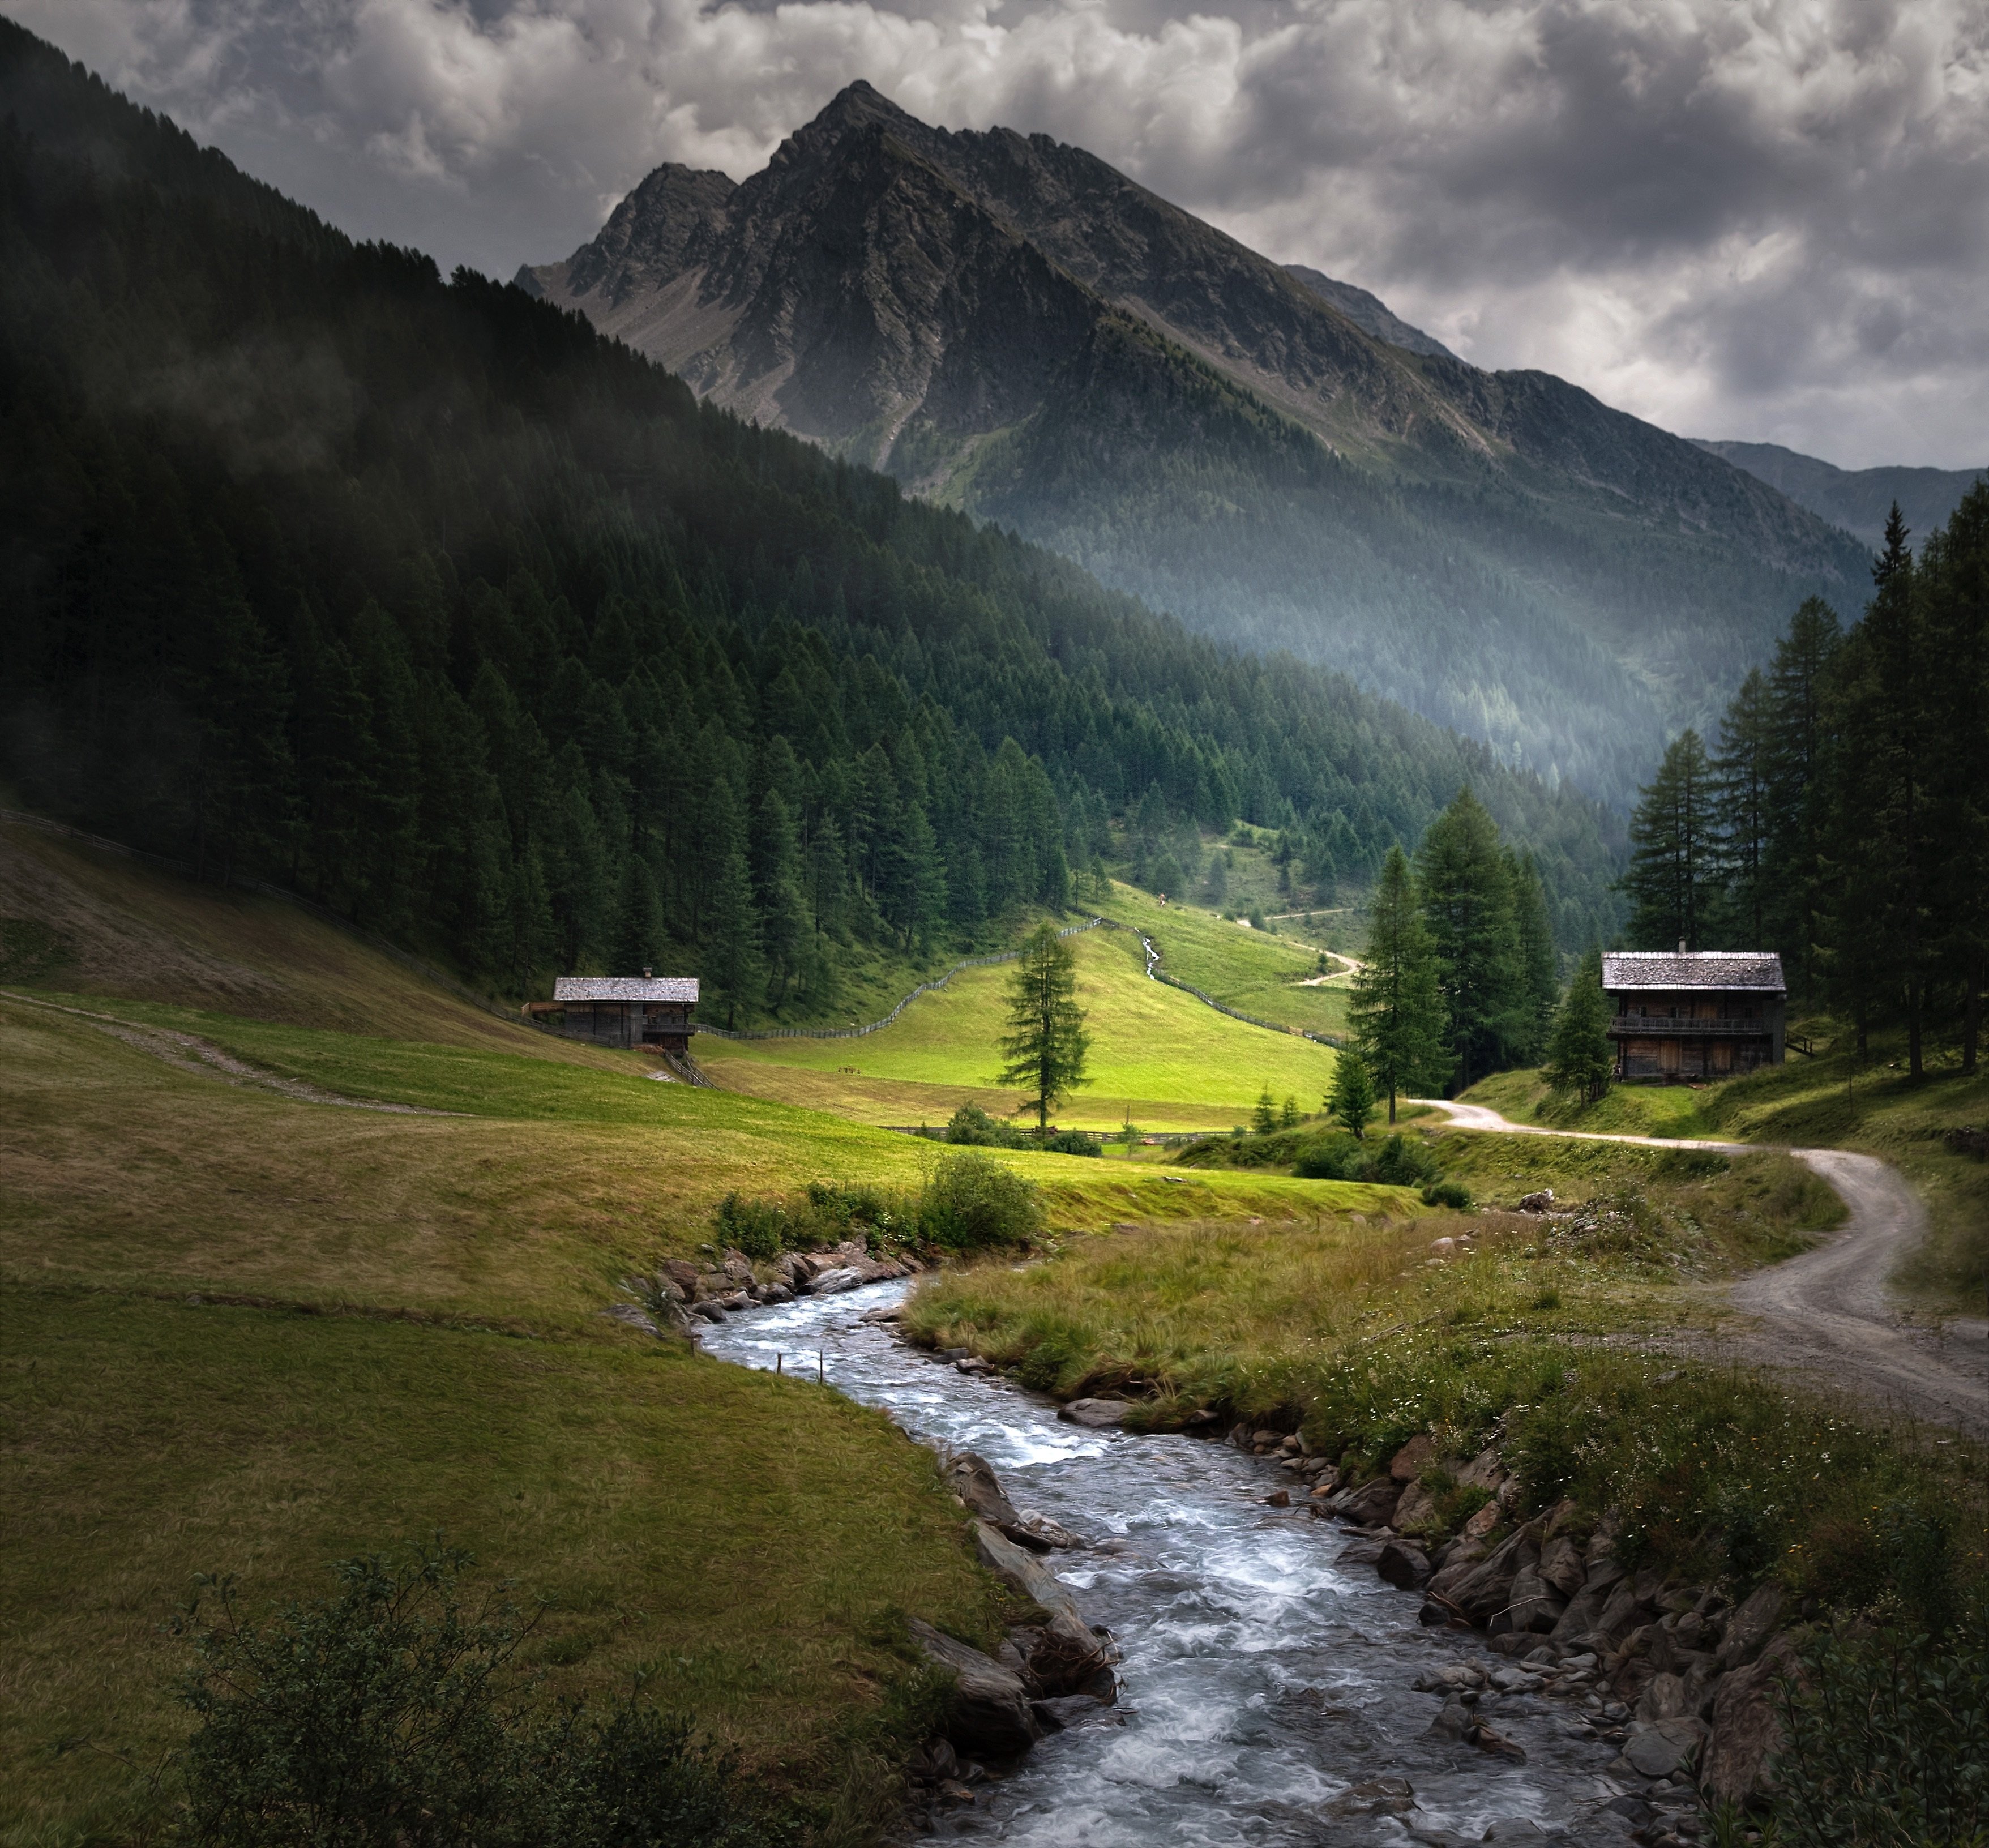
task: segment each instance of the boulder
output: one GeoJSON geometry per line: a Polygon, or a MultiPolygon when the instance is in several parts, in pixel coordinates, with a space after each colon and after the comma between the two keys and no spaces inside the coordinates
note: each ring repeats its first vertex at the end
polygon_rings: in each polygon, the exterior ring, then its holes
{"type": "Polygon", "coordinates": [[[1496,1615],[1491,1626],[1496,1633],[1529,1632],[1544,1634],[1553,1631],[1568,1601],[1542,1578],[1537,1565],[1521,1568],[1515,1575],[1505,1609],[1496,1615]]]}
{"type": "Polygon", "coordinates": [[[1544,1188],[1523,1195],[1517,1203],[1517,1210],[1526,1213],[1542,1214],[1552,1211],[1556,1199],[1552,1188],[1544,1188]]]}
{"type": "Polygon", "coordinates": [[[1436,1460],[1436,1448],[1434,1440],[1428,1433],[1418,1433],[1395,1453],[1389,1463],[1389,1474],[1398,1484],[1412,1482],[1436,1460]]]}
{"type": "Polygon", "coordinates": [[[697,1301],[700,1289],[700,1273],[695,1266],[686,1260],[673,1259],[663,1261],[656,1269],[659,1283],[666,1282],[675,1287],[686,1304],[697,1301]]]}
{"type": "Polygon", "coordinates": [[[1638,1720],[1648,1722],[1679,1717],[1693,1712],[1699,1704],[1691,1695],[1686,1679],[1674,1673],[1661,1670],[1655,1673],[1645,1687],[1635,1710],[1638,1720]]]}
{"type": "Polygon", "coordinates": [[[1344,1504],[1341,1511],[1349,1518],[1364,1526],[1387,1525],[1394,1514],[1402,1492],[1401,1485],[1388,1475],[1374,1479],[1354,1491],[1344,1504]]]}
{"type": "Polygon", "coordinates": [[[1336,1817],[1404,1815],[1416,1806],[1414,1789],[1406,1779],[1387,1775],[1356,1784],[1330,1801],[1327,1806],[1327,1813],[1336,1817]]]}
{"type": "Polygon", "coordinates": [[[1419,1548],[1391,1541],[1383,1547],[1376,1561],[1377,1572],[1384,1580],[1401,1589],[1409,1590],[1421,1587],[1431,1576],[1429,1561],[1419,1548]]]}
{"type": "Polygon", "coordinates": [[[723,1322],[727,1311],[716,1300],[702,1300],[692,1306],[690,1314],[713,1323],[723,1322]]]}
{"type": "Polygon", "coordinates": [[[729,1250],[725,1254],[719,1268],[724,1277],[736,1287],[742,1288],[751,1286],[755,1280],[751,1263],[743,1253],[729,1250]]]}
{"type": "Polygon", "coordinates": [[[1516,1764],[1523,1765],[1527,1762],[1527,1754],[1518,1742],[1495,1731],[1491,1727],[1481,1723],[1471,1736],[1471,1741],[1483,1751],[1516,1764]]]}
{"type": "Polygon", "coordinates": [[[1086,1398],[1074,1400],[1060,1408],[1058,1414],[1059,1419],[1090,1428],[1109,1428],[1123,1426],[1131,1408],[1127,1402],[1086,1398]]]}
{"type": "Polygon", "coordinates": [[[1395,1510],[1392,1524],[1402,1531],[1415,1531],[1428,1526],[1437,1513],[1435,1500],[1419,1482],[1411,1482],[1405,1487],[1395,1510]]]}
{"type": "Polygon", "coordinates": [[[1729,1801],[1740,1806],[1769,1794],[1773,1788],[1770,1759],[1783,1742],[1775,1684],[1794,1666],[1794,1648],[1787,1636],[1776,1637],[1754,1663],[1727,1673],[1720,1681],[1713,1699],[1711,1735],[1701,1758],[1701,1785],[1713,1802],[1729,1801]]]}
{"type": "Polygon", "coordinates": [[[1281,1488],[1273,1491],[1262,1498],[1265,1505],[1278,1508],[1287,1508],[1292,1504],[1289,1490],[1281,1488]]]}
{"type": "Polygon", "coordinates": [[[801,1292],[812,1297],[842,1293],[858,1287],[866,1280],[855,1268],[844,1266],[817,1271],[807,1282],[801,1292]]]}
{"type": "Polygon", "coordinates": [[[635,1305],[629,1304],[615,1304],[600,1311],[602,1315],[639,1331],[655,1337],[660,1337],[661,1331],[650,1316],[635,1305]]]}
{"type": "Polygon", "coordinates": [[[1784,1602],[1781,1589],[1771,1582],[1760,1586],[1727,1616],[1716,1658],[1722,1670],[1730,1670],[1752,1661],[1760,1653],[1781,1620],[1784,1602]]]}
{"type": "Polygon", "coordinates": [[[1460,1538],[1466,1541],[1481,1541],[1490,1534],[1500,1523],[1504,1511],[1501,1503],[1496,1499],[1486,1504],[1468,1518],[1460,1530],[1460,1538]]]}
{"type": "Polygon", "coordinates": [[[943,1470],[944,1480],[975,1516],[1005,1533],[1022,1527],[1022,1517],[1008,1500],[991,1466],[976,1453],[964,1450],[953,1453],[943,1470]]]}
{"type": "Polygon", "coordinates": [[[952,1673],[956,1680],[947,1707],[944,1725],[947,1739],[959,1751],[996,1758],[1011,1756],[1027,1750],[1042,1731],[1021,1677],[967,1645],[914,1618],[907,1624],[915,1642],[930,1660],[952,1673]]]}
{"type": "Polygon", "coordinates": [[[1587,1569],[1580,1548],[1565,1534],[1550,1538],[1542,1550],[1538,1572],[1541,1578],[1567,1599],[1573,1599],[1584,1586],[1587,1569]]]}
{"type": "Polygon", "coordinates": [[[1452,1589],[1433,1581],[1432,1589],[1443,1592],[1474,1623],[1486,1626],[1508,1606],[1514,1581],[1523,1569],[1530,1572],[1537,1564],[1538,1553],[1530,1531],[1523,1528],[1511,1536],[1482,1561],[1474,1566],[1452,1589]]]}
{"type": "Polygon", "coordinates": [[[1008,1536],[1021,1545],[1063,1550],[1085,1548],[1091,1544],[1083,1537],[1037,1511],[1024,1511],[1020,1516],[1020,1528],[1008,1536]]]}
{"type": "Polygon", "coordinates": [[[1497,1448],[1488,1446],[1456,1474],[1459,1486],[1482,1487],[1496,1494],[1506,1478],[1497,1448]]]}
{"type": "Polygon", "coordinates": [[[765,1305],[784,1304],[795,1300],[795,1293],[792,1288],[784,1282],[770,1282],[760,1288],[758,1294],[760,1301],[765,1305]]]}
{"type": "Polygon", "coordinates": [[[1109,1669],[1112,1656],[1103,1641],[1083,1620],[1071,1591],[1045,1565],[981,1521],[973,1524],[976,1550],[984,1565],[1049,1612],[1051,1619],[1026,1655],[1029,1669],[1046,1694],[1086,1692],[1101,1669],[1109,1669]]]}
{"type": "Polygon", "coordinates": [[[1632,1721],[1623,1749],[1623,1758],[1640,1775],[1654,1778],[1669,1776],[1683,1767],[1705,1741],[1708,1729],[1694,1716],[1682,1716],[1650,1721],[1632,1721]]]}

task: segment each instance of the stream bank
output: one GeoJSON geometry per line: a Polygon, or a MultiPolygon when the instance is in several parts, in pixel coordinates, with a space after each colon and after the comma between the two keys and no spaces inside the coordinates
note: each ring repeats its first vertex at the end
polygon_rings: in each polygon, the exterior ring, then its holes
{"type": "Polygon", "coordinates": [[[981,1838],[1053,1848],[1201,1848],[1201,1844],[1453,1844],[1553,1837],[1618,1848],[1655,1821],[1652,1799],[1682,1816],[1691,1805],[1684,1785],[1625,1769],[1608,1700],[1567,1668],[1554,1673],[1492,1653],[1476,1634],[1421,1622],[1425,1599],[1379,1578],[1374,1538],[1319,1517],[1268,1477],[1265,1460],[1234,1446],[1184,1435],[1139,1436],[1060,1419],[1057,1405],[1001,1378],[905,1345],[867,1314],[900,1300],[907,1285],[892,1281],[740,1312],[699,1331],[706,1353],[742,1365],[801,1370],[892,1416],[910,1435],[949,1456],[967,1451],[985,1460],[1024,1524],[1032,1514],[1088,1543],[1043,1556],[1090,1625],[1108,1630],[1118,1656],[1115,1704],[1072,1703],[1063,1726],[1007,1764],[934,1765],[909,1824],[910,1840],[981,1838]]]}

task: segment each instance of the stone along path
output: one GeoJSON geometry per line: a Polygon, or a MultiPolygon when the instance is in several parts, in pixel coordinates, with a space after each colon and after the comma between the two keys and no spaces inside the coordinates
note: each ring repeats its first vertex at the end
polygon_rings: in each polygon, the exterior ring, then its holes
{"type": "MultiPolygon", "coordinates": [[[[1838,1234],[1800,1256],[1752,1273],[1732,1287],[1729,1300],[1753,1322],[1737,1344],[1742,1358],[1819,1373],[1831,1384],[1928,1422],[1954,1427],[1978,1439],[1989,1440],[1989,1325],[1955,1323],[1940,1331],[1910,1323],[1889,1298],[1887,1279],[1926,1233],[1926,1210],[1899,1172],[1869,1155],[1831,1148],[1796,1148],[1787,1151],[1824,1178],[1846,1203],[1850,1216],[1838,1234]]],[[[1473,1130],[1736,1153],[1757,1152],[1771,1145],[1703,1139],[1670,1138],[1564,1130],[1513,1123],[1485,1106],[1435,1099],[1413,1100],[1445,1111],[1457,1127],[1473,1130]]]]}

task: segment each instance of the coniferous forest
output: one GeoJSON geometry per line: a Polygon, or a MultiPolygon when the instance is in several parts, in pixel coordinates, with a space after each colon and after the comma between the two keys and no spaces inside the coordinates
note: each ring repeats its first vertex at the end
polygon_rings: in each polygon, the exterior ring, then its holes
{"type": "Polygon", "coordinates": [[[1964,1070],[1976,1070],[1989,952],[1989,486],[1978,483],[1915,554],[1896,506],[1872,569],[1873,595],[1848,629],[1835,610],[1814,598],[1796,612],[1767,670],[1751,674],[1729,705],[1713,750],[1693,731],[1674,741],[1634,816],[1626,893],[1632,904],[1631,939],[1642,947],[1764,948],[1781,952],[1794,999],[1828,1011],[1854,1030],[1861,1054],[1875,1029],[1903,1031],[1908,1070],[1920,1076],[1936,1036],[1958,1044],[1964,1070]]]}
{"type": "Polygon", "coordinates": [[[356,243],[0,22],[0,569],[7,612],[0,723],[5,774],[37,807],[229,874],[274,879],[513,995],[565,968],[696,971],[727,1018],[823,1013],[856,947],[917,953],[974,940],[1018,907],[1066,905],[1137,816],[1276,828],[1314,883],[1366,882],[1468,784],[1538,870],[1555,941],[1574,948],[1613,926],[1611,822],[1603,811],[1317,669],[1225,651],[1011,535],[902,497],[895,483],[698,405],[680,382],[568,313],[408,250],[356,243]]]}

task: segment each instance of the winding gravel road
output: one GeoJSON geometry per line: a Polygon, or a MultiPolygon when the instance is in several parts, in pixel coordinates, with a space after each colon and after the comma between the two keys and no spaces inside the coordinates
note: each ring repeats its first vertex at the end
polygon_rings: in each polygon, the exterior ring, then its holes
{"type": "MultiPolygon", "coordinates": [[[[1822,1177],[1845,1202],[1850,1216],[1838,1234],[1805,1254],[1750,1274],[1731,1287],[1730,1300],[1752,1323],[1733,1340],[1740,1358],[1815,1372],[1828,1383],[1924,1421],[1953,1427],[1989,1441],[1989,1323],[1953,1321],[1938,1328],[1913,1324],[1890,1300],[1887,1280],[1905,1254],[1926,1235],[1926,1210],[1899,1172],[1871,1156],[1841,1150],[1796,1148],[1788,1151],[1822,1177]]],[[[1750,1153],[1764,1144],[1564,1131],[1512,1123],[1486,1107],[1435,1099],[1417,1100],[1445,1111],[1459,1128],[1651,1145],[1750,1153]]]]}

